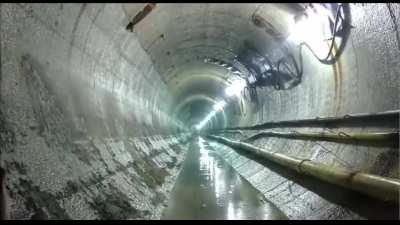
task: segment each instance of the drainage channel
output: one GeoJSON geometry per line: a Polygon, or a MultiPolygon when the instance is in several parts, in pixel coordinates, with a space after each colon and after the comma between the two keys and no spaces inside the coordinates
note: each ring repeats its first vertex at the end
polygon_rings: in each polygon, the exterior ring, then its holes
{"type": "Polygon", "coordinates": [[[168,205],[163,212],[162,219],[192,219],[227,220],[256,219],[260,220],[269,219],[287,219],[287,217],[274,205],[267,200],[261,193],[242,177],[211,148],[203,138],[197,137],[191,144],[181,171],[178,177],[169,199],[168,205]]]}

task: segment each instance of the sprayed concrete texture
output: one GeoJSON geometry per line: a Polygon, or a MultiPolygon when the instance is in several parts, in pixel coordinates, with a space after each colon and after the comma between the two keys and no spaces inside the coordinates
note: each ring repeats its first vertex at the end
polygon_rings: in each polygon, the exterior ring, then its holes
{"type": "MultiPolygon", "coordinates": [[[[158,218],[185,153],[186,134],[173,135],[174,121],[168,115],[167,107],[170,99],[164,84],[160,80],[149,59],[133,35],[128,34],[117,26],[105,27],[103,22],[94,19],[91,8],[83,4],[1,4],[1,165],[7,171],[7,186],[11,196],[11,218],[20,219],[38,218],[111,219],[158,218]]],[[[96,14],[103,12],[103,19],[107,18],[103,5],[96,14]]],[[[107,12],[114,12],[112,7],[107,12]]]]}
{"type": "MultiPolygon", "coordinates": [[[[278,206],[290,219],[398,219],[399,215],[398,206],[381,203],[377,200],[318,181],[309,177],[303,176],[268,161],[243,155],[241,152],[215,142],[210,142],[211,146],[216,149],[218,153],[255,187],[262,192],[269,201],[278,206]]],[[[270,137],[268,138],[261,138],[250,143],[263,148],[267,151],[281,153],[293,157],[311,160],[335,167],[344,168],[354,171],[360,171],[389,177],[398,178],[398,148],[361,146],[354,147],[346,144],[323,141],[289,140],[282,138],[270,137]]],[[[244,137],[235,136],[239,139],[244,137]]],[[[274,129],[280,131],[285,129],[274,129]]]]}
{"type": "Polygon", "coordinates": [[[18,146],[11,157],[4,155],[4,164],[9,173],[8,184],[12,198],[11,204],[12,212],[11,217],[17,219],[28,219],[32,218],[41,219],[144,219],[159,218],[162,209],[184,156],[183,144],[175,137],[154,136],[143,138],[131,138],[123,140],[109,139],[90,139],[77,141],[68,148],[59,149],[68,152],[60,153],[49,151],[34,152],[29,146],[18,146]],[[48,167],[54,167],[51,171],[48,167]]]}
{"type": "MultiPolygon", "coordinates": [[[[303,82],[291,91],[276,91],[269,87],[259,92],[262,105],[256,114],[253,124],[274,121],[304,119],[328,116],[341,116],[352,113],[375,112],[398,109],[399,105],[400,69],[400,44],[396,38],[396,33],[387,6],[383,4],[351,4],[352,26],[351,33],[344,52],[337,65],[329,66],[320,64],[307,49],[302,50],[307,59],[305,64],[303,82]]],[[[239,154],[232,149],[214,143],[221,154],[242,176],[246,178],[291,219],[354,219],[399,218],[398,206],[384,206],[374,201],[366,201],[364,197],[352,198],[355,194],[326,189],[321,183],[313,184],[304,178],[288,174],[268,163],[262,163],[251,160],[239,154]]],[[[399,151],[397,147],[373,146],[357,144],[349,144],[321,141],[292,140],[283,138],[270,137],[257,140],[251,143],[270,151],[282,153],[295,157],[314,160],[328,165],[390,177],[399,178],[399,151]]],[[[398,121],[381,122],[372,121],[361,124],[339,124],[335,127],[319,128],[282,128],[270,129],[267,131],[281,131],[340,132],[390,132],[399,130],[398,121]]],[[[224,135],[229,138],[244,139],[243,135],[224,135]]],[[[400,10],[399,4],[392,4],[393,10],[399,14],[400,10]]],[[[245,137],[256,133],[255,131],[244,132],[245,137]]],[[[400,22],[398,17],[396,23],[400,22]]]]}
{"type": "MultiPolygon", "coordinates": [[[[213,101],[217,102],[226,86],[227,70],[202,62],[204,57],[213,57],[228,61],[232,60],[244,46],[244,41],[250,42],[263,54],[268,54],[275,62],[283,54],[282,43],[250,21],[252,14],[257,13],[284,35],[289,31],[287,23],[294,15],[286,4],[157,4],[156,8],[130,31],[125,28],[133,16],[143,8],[144,4],[0,4],[1,69],[0,74],[0,133],[1,167],[6,169],[6,182],[10,197],[11,217],[16,219],[43,218],[102,219],[114,218],[127,219],[159,219],[186,153],[190,137],[186,131],[192,125],[179,120],[191,116],[184,112],[195,112],[204,101],[212,109],[213,101]],[[179,117],[174,117],[174,111],[182,101],[187,103],[179,117]]],[[[396,28],[400,17],[391,17],[386,4],[350,4],[352,30],[343,53],[336,65],[323,65],[316,60],[307,49],[303,49],[304,72],[301,83],[291,90],[279,91],[269,87],[258,89],[259,106],[245,98],[235,107],[227,108],[223,117],[226,126],[247,125],[269,121],[289,120],[399,109],[400,65],[400,45],[396,28]]],[[[398,208],[387,207],[361,197],[353,198],[351,193],[335,190],[327,185],[302,183],[303,177],[290,177],[281,169],[275,169],[239,155],[231,149],[212,143],[214,149],[245,178],[260,191],[290,219],[355,219],[374,218],[374,211],[381,212],[375,217],[388,218],[398,217],[398,208]]],[[[255,141],[256,145],[297,157],[309,158],[328,164],[398,178],[398,150],[390,147],[268,138],[255,141]]],[[[398,124],[360,124],[356,126],[330,128],[331,131],[361,132],[398,130],[398,124]]],[[[399,4],[390,4],[395,16],[400,14],[399,4]]],[[[298,48],[288,45],[290,51],[297,55],[298,48]]],[[[292,129],[275,129],[280,132],[292,129]]],[[[327,129],[305,129],[314,131],[327,129]]]]}

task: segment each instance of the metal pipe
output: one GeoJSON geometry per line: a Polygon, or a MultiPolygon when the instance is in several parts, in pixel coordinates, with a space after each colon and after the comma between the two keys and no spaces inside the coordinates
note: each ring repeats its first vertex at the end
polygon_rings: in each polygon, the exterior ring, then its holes
{"type": "Polygon", "coordinates": [[[237,130],[229,131],[231,130],[225,130],[221,131],[211,132],[212,133],[218,134],[222,133],[235,134],[239,134],[243,136],[245,136],[243,132],[239,130],[235,131],[237,130]]]}
{"type": "Polygon", "coordinates": [[[310,126],[327,126],[343,122],[369,122],[372,120],[379,120],[381,119],[394,120],[394,122],[398,127],[399,116],[400,110],[390,110],[392,111],[387,111],[375,113],[367,113],[351,114],[345,115],[341,117],[327,117],[311,119],[291,120],[284,121],[268,122],[251,126],[235,127],[228,128],[222,129],[209,130],[209,131],[230,130],[257,130],[270,128],[281,127],[290,127],[305,126],[303,125],[310,126]]]}
{"type": "Polygon", "coordinates": [[[294,170],[301,174],[308,175],[326,182],[344,187],[352,190],[357,191],[386,202],[393,202],[398,204],[399,200],[400,180],[398,179],[379,176],[345,169],[326,165],[306,159],[301,159],[288,156],[284,154],[270,152],[266,150],[247,143],[235,141],[218,136],[208,135],[206,137],[231,147],[234,149],[241,149],[251,154],[276,163],[287,168],[294,170]]]}
{"type": "Polygon", "coordinates": [[[261,137],[279,137],[301,139],[317,139],[331,141],[350,141],[373,142],[383,142],[394,145],[398,145],[399,139],[399,132],[372,133],[347,133],[343,132],[333,133],[319,132],[321,133],[313,132],[301,132],[293,131],[291,132],[261,132],[242,140],[243,141],[251,141],[261,137]]]}

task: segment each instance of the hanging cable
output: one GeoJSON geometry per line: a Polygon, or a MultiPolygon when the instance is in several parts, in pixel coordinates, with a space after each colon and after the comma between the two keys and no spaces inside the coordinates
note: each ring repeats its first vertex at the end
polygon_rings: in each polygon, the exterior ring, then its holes
{"type": "Polygon", "coordinates": [[[290,83],[288,87],[279,86],[275,86],[275,89],[280,90],[285,90],[290,89],[297,85],[301,82],[302,76],[302,56],[299,56],[300,66],[300,68],[294,57],[292,54],[287,54],[287,55],[283,57],[276,63],[276,67],[277,75],[281,76],[282,80],[286,75],[286,79],[290,79],[289,82],[290,83]]]}
{"type": "Polygon", "coordinates": [[[335,22],[333,30],[333,35],[330,47],[327,55],[324,59],[320,59],[317,55],[312,49],[306,42],[303,42],[299,45],[301,46],[303,45],[307,47],[318,60],[323,63],[327,63],[328,58],[331,56],[333,48],[335,41],[337,31],[336,33],[336,31],[339,18],[340,11],[342,7],[340,4],[337,10],[335,18],[335,22]]]}
{"type": "MultiPolygon", "coordinates": [[[[340,4],[337,9],[335,19],[333,30],[333,35],[331,39],[331,42],[328,53],[326,57],[321,59],[313,50],[309,45],[309,44],[305,42],[301,42],[299,45],[300,49],[298,50],[301,51],[303,46],[307,47],[316,59],[317,58],[321,63],[326,64],[334,64],[339,57],[343,49],[344,48],[340,48],[335,55],[336,56],[332,56],[332,52],[335,42],[336,38],[338,35],[339,31],[337,30],[340,18],[342,21],[342,30],[344,34],[348,31],[348,28],[351,28],[350,24],[345,21],[349,18],[345,18],[341,15],[341,11],[343,8],[343,14],[347,14],[344,12],[349,10],[345,10],[344,4],[340,4]],[[328,58],[333,57],[330,59],[328,58]]],[[[342,44],[343,46],[347,38],[345,35],[342,40],[343,44],[342,44]]]]}

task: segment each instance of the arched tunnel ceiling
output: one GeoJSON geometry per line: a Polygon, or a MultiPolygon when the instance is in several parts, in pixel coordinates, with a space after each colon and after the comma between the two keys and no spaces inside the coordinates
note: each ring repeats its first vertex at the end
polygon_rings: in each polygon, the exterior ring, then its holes
{"type": "Polygon", "coordinates": [[[135,27],[134,31],[138,38],[143,48],[148,52],[155,64],[158,71],[164,80],[168,82],[168,77],[164,77],[166,72],[171,68],[176,68],[186,64],[188,62],[200,59],[204,57],[217,57],[221,59],[229,60],[238,53],[243,46],[243,42],[247,40],[253,44],[262,52],[266,52],[275,45],[273,37],[262,29],[254,25],[252,21],[252,15],[256,13],[263,16],[267,20],[271,18],[280,18],[280,20],[275,19],[270,21],[271,25],[283,33],[287,33],[287,20],[292,19],[287,11],[275,4],[266,5],[262,4],[205,4],[159,4],[140,22],[135,27]]]}
{"type": "MultiPolygon", "coordinates": [[[[257,15],[268,21],[272,28],[284,35],[288,32],[288,21],[293,19],[293,9],[284,4],[205,4],[157,4],[153,10],[134,27],[133,31],[144,49],[150,56],[162,80],[166,83],[175,99],[174,107],[194,95],[203,95],[216,100],[224,96],[223,92],[228,84],[222,80],[230,77],[227,70],[212,67],[202,62],[206,58],[216,58],[230,63],[244,47],[244,42],[246,41],[257,47],[259,51],[265,53],[276,46],[279,41],[263,28],[255,25],[252,19],[252,15],[257,15]]],[[[127,15],[131,17],[143,8],[144,4],[125,4],[124,9],[127,15]]],[[[233,108],[241,107],[238,101],[233,101],[237,104],[233,108]]],[[[233,126],[236,120],[229,120],[233,126]]],[[[245,103],[244,107],[249,107],[245,103]]]]}
{"type": "MultiPolygon", "coordinates": [[[[0,167],[5,168],[6,185],[12,197],[11,218],[30,219],[38,214],[46,214],[41,218],[60,219],[159,219],[188,150],[189,133],[182,129],[175,129],[181,124],[172,118],[172,111],[182,105],[183,120],[192,114],[197,121],[218,101],[217,95],[223,92],[226,71],[200,62],[201,57],[218,57],[227,60],[240,50],[243,39],[250,40],[261,52],[275,54],[275,42],[263,29],[252,24],[248,17],[258,9],[260,15],[283,32],[279,11],[294,15],[296,10],[285,4],[245,4],[160,4],[131,32],[126,29],[127,23],[147,4],[17,4],[1,3],[0,8],[1,17],[0,130],[0,167]],[[204,82],[192,93],[193,82],[180,83],[186,78],[201,79],[205,73],[219,85],[213,87],[204,82]],[[193,33],[199,36],[187,36],[191,25],[197,25],[193,33]]],[[[263,122],[339,116],[355,113],[370,113],[399,109],[400,65],[395,23],[386,4],[350,4],[352,27],[348,44],[336,65],[323,65],[308,51],[304,51],[304,75],[301,83],[287,92],[268,87],[259,90],[260,105],[252,112],[252,105],[247,102],[237,110],[227,108],[215,124],[247,126],[263,122]]],[[[289,179],[282,173],[239,154],[232,149],[214,144],[223,158],[267,198],[282,209],[290,219],[361,219],[379,217],[379,210],[398,217],[398,206],[395,213],[379,206],[375,201],[356,201],[352,193],[330,192],[332,186],[303,186],[303,176],[296,176],[296,180],[289,179]]],[[[289,140],[275,137],[257,140],[254,144],[280,154],[314,160],[324,164],[399,179],[398,149],[319,141],[289,140]]],[[[303,128],[310,131],[359,132],[398,131],[397,123],[388,122],[387,127],[369,126],[334,128],[303,128]]],[[[395,15],[399,14],[400,4],[390,4],[395,15]]],[[[283,128],[276,131],[290,132],[292,128],[283,128]]],[[[186,126],[196,122],[188,121],[186,126]]],[[[235,134],[236,139],[243,137],[235,134]]]]}

